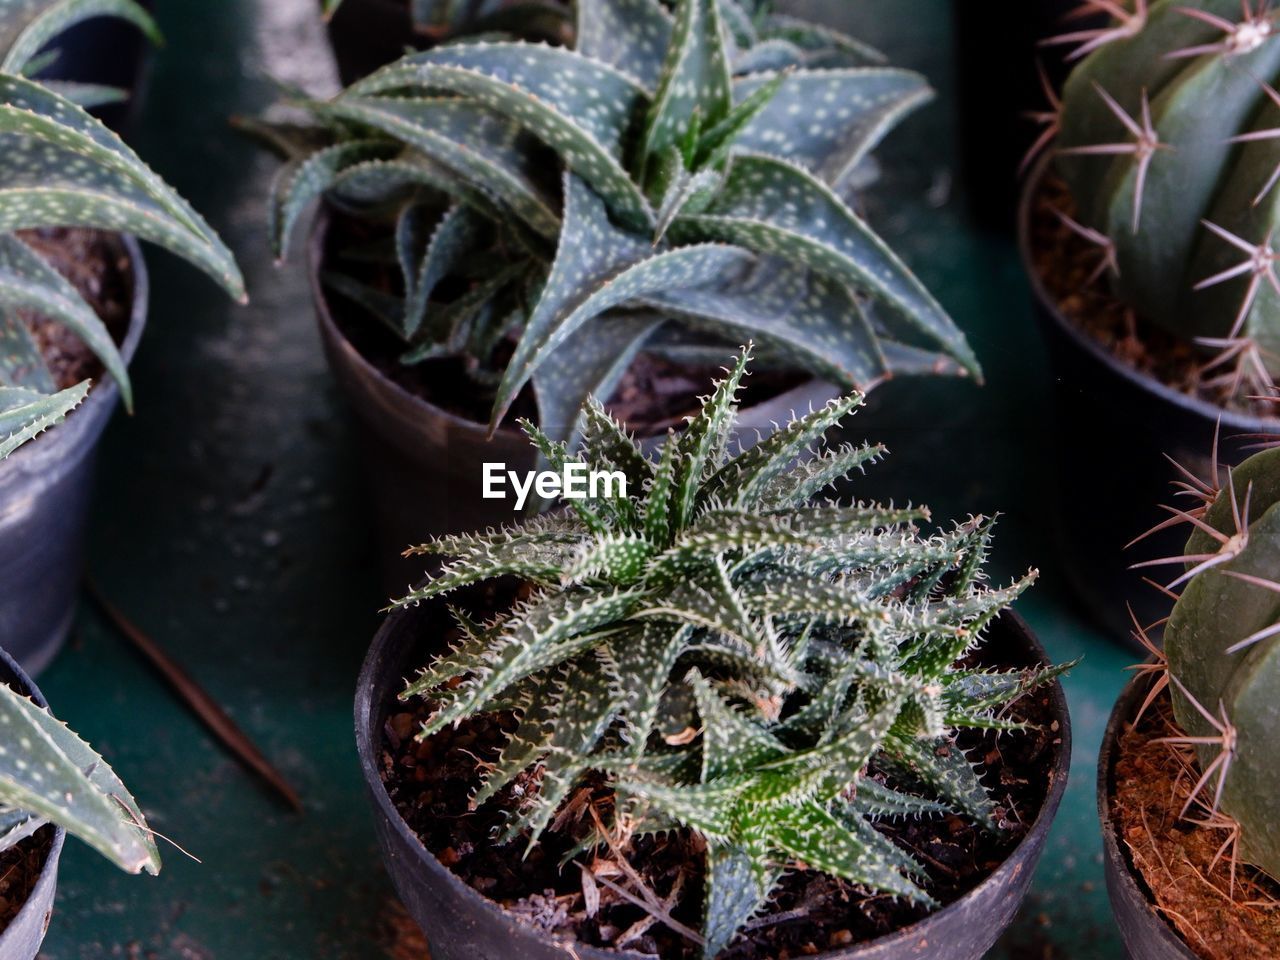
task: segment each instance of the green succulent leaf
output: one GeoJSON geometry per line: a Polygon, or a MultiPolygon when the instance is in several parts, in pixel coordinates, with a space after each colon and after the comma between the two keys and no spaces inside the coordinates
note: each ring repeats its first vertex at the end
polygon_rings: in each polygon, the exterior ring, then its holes
{"type": "Polygon", "coordinates": [[[584,56],[608,65],[633,78],[648,91],[657,91],[673,28],[672,17],[658,0],[578,0],[575,50],[584,56]]]}
{"type": "Polygon", "coordinates": [[[732,106],[731,80],[724,28],[721,20],[719,0],[678,0],[674,31],[663,67],[657,94],[650,107],[641,149],[643,158],[651,158],[678,143],[693,119],[704,128],[711,128],[727,116],[732,106]]]}
{"type": "Polygon", "coordinates": [[[0,439],[0,460],[4,459],[24,443],[62,421],[66,415],[83,401],[89,390],[89,380],[50,395],[19,387],[0,386],[0,439]]]}
{"type": "Polygon", "coordinates": [[[8,74],[22,74],[28,71],[34,57],[53,40],[76,24],[93,17],[108,16],[135,24],[153,44],[162,45],[163,38],[156,23],[147,10],[134,0],[8,0],[0,20],[0,49],[5,51],[0,67],[0,72],[8,74]]]}

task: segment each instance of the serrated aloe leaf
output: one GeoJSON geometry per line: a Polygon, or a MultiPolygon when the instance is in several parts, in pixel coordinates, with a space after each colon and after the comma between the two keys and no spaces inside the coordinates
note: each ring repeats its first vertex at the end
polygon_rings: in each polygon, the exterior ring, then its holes
{"type": "Polygon", "coordinates": [[[748,76],[755,74],[786,71],[806,67],[809,55],[800,47],[787,41],[775,38],[760,41],[747,50],[738,51],[733,62],[733,69],[735,76],[748,76]]]}
{"type": "Polygon", "coordinates": [[[652,479],[654,472],[653,464],[644,454],[636,441],[628,432],[625,426],[615,419],[593,395],[586,403],[582,445],[584,449],[592,450],[605,465],[621,470],[626,477],[631,490],[640,490],[652,479]]]}
{"type": "Polygon", "coordinates": [[[456,205],[449,210],[439,222],[431,236],[411,278],[405,305],[404,332],[407,337],[412,337],[421,327],[432,294],[440,282],[453,272],[469,256],[475,253],[477,243],[484,232],[484,222],[470,206],[456,205]]]}
{"type": "Polygon", "coordinates": [[[704,132],[699,139],[695,167],[705,164],[720,166],[727,159],[729,152],[774,98],[788,78],[787,72],[779,72],[771,76],[765,76],[751,90],[743,89],[739,96],[739,84],[734,85],[735,104],[724,118],[704,132]]]}
{"type": "Polygon", "coordinates": [[[146,9],[133,0],[57,0],[51,3],[45,0],[11,0],[5,4],[3,23],[0,27],[0,49],[7,50],[0,64],[0,73],[21,74],[34,56],[61,33],[80,22],[97,16],[111,16],[136,25],[153,44],[163,44],[163,38],[156,23],[146,9]]]}
{"type": "Polygon", "coordinates": [[[0,187],[0,232],[43,226],[84,226],[132,233],[165,247],[201,268],[237,299],[244,299],[243,279],[231,253],[203,220],[114,134],[78,106],[23,78],[0,75],[0,187]]]}
{"type": "Polygon", "coordinates": [[[48,712],[6,686],[0,684],[0,802],[45,817],[84,841],[125,871],[158,873],[160,858],[137,803],[103,758],[48,712]]]}
{"type": "Polygon", "coordinates": [[[890,129],[912,110],[927,102],[933,96],[923,76],[911,71],[888,68],[865,68],[848,70],[798,71],[785,76],[753,75],[734,81],[734,99],[747,102],[763,91],[771,93],[743,129],[734,136],[732,145],[746,151],[766,153],[793,161],[812,171],[822,181],[837,188],[890,129]]]}
{"type": "Polygon", "coordinates": [[[709,127],[719,122],[729,113],[732,103],[728,54],[718,0],[679,0],[676,10],[675,26],[662,70],[657,93],[650,107],[641,149],[642,158],[654,157],[679,141],[696,116],[703,127],[709,127]]]}
{"type": "Polygon", "coordinates": [[[941,678],[945,696],[959,703],[964,703],[975,709],[989,709],[1011,703],[1027,693],[1049,683],[1068,672],[1080,662],[1079,658],[1065,663],[1013,671],[950,671],[941,678]]]}
{"type": "Polygon", "coordinates": [[[663,240],[668,229],[678,216],[685,213],[698,212],[708,204],[723,182],[723,175],[716,169],[708,168],[692,175],[681,168],[667,186],[657,212],[653,240],[656,245],[663,240]]]}
{"type": "Polygon", "coordinates": [[[505,575],[518,576],[537,584],[550,584],[558,582],[562,566],[568,558],[567,552],[555,548],[556,544],[528,543],[521,540],[510,540],[489,545],[485,549],[472,552],[445,566],[429,583],[412,591],[396,602],[395,606],[402,607],[418,603],[482,580],[505,575]]]}
{"type": "Polygon", "coordinates": [[[702,833],[712,840],[725,838],[735,831],[739,799],[743,788],[743,783],[734,780],[705,784],[677,785],[648,780],[631,779],[624,776],[617,782],[617,789],[622,799],[651,804],[661,812],[702,833]]]}
{"type": "Polygon", "coordinates": [[[740,774],[751,768],[778,759],[787,750],[755,720],[728,705],[708,680],[695,670],[691,672],[687,680],[693,687],[702,729],[702,780],[709,781],[740,774]]]}
{"type": "Polygon", "coordinates": [[[629,739],[636,754],[643,753],[656,720],[661,693],[691,632],[689,627],[648,621],[637,629],[620,634],[609,646],[608,663],[611,667],[614,683],[617,688],[629,739]]]}
{"type": "Polygon", "coordinates": [[[344,142],[316,151],[304,159],[283,165],[273,181],[268,209],[268,227],[273,253],[277,261],[283,261],[287,253],[287,245],[299,218],[309,203],[330,189],[343,171],[359,163],[374,159],[390,159],[398,149],[385,141],[369,139],[344,142]]]}
{"type": "Polygon", "coordinates": [[[647,102],[647,95],[635,80],[603,64],[564,49],[521,43],[475,43],[441,48],[406,57],[348,88],[348,96],[364,96],[412,86],[456,94],[507,114],[558,153],[568,168],[590,183],[605,198],[616,215],[639,229],[652,223],[652,212],[644,195],[621,164],[623,135],[629,128],[633,114],[647,102]]]}
{"type": "Polygon", "coordinates": [[[82,402],[87,395],[90,384],[87,380],[51,395],[40,394],[22,388],[0,387],[0,438],[0,460],[4,459],[24,443],[63,420],[68,413],[82,402]]]}
{"type": "Polygon", "coordinates": [[[65,99],[86,110],[90,110],[127,101],[130,95],[127,89],[106,85],[68,81],[46,80],[43,85],[65,99]]]}
{"type": "Polygon", "coordinates": [[[677,444],[673,435],[669,432],[660,452],[646,496],[642,521],[645,535],[656,544],[664,546],[670,541],[672,527],[673,499],[678,468],[676,462],[677,444]]]}
{"type": "Polygon", "coordinates": [[[548,676],[533,687],[533,692],[528,696],[517,726],[502,748],[498,758],[485,772],[481,785],[470,798],[470,804],[473,809],[488,801],[519,775],[548,752],[554,730],[554,721],[561,704],[556,695],[556,680],[548,676]]]}
{"type": "Polygon", "coordinates": [[[603,201],[587,184],[572,174],[566,174],[564,223],[559,246],[548,280],[504,375],[495,402],[489,430],[495,430],[520,389],[541,363],[577,329],[606,311],[660,289],[695,287],[730,274],[750,257],[741,249],[715,244],[703,244],[654,253],[648,244],[612,225],[603,201]]]}
{"type": "Polygon", "coordinates": [[[672,236],[684,240],[722,240],[765,253],[787,257],[878,299],[914,329],[977,376],[980,372],[975,358],[961,331],[895,253],[825,185],[804,169],[772,156],[753,154],[736,156],[726,184],[705,213],[680,218],[672,228],[672,236]]]}
{"type": "Polygon", "coordinates": [[[58,321],[79,337],[100,360],[117,383],[127,409],[132,409],[132,392],[125,362],[105,325],[72,284],[52,267],[38,254],[16,237],[0,234],[0,310],[28,309],[41,316],[58,321]]]}
{"type": "Polygon", "coordinates": [[[886,453],[884,445],[863,444],[859,445],[845,444],[796,465],[791,471],[773,481],[764,496],[765,502],[800,506],[834,483],[879,460],[886,453]]]}
{"type": "Polygon", "coordinates": [[[0,854],[8,850],[29,837],[50,821],[45,818],[23,810],[11,810],[0,811],[0,854]]]}
{"type": "Polygon", "coordinates": [[[672,17],[658,0],[580,0],[577,4],[577,24],[575,49],[582,55],[607,64],[632,77],[650,92],[657,90],[673,27],[672,17]]]}
{"type": "Polygon", "coordinates": [[[736,48],[749,48],[759,41],[756,24],[752,15],[738,0],[719,0],[720,12],[731,40],[736,48]]]}
{"type": "Polygon", "coordinates": [[[989,829],[995,829],[993,816],[994,804],[974,768],[956,743],[950,739],[924,740],[912,738],[895,738],[886,748],[888,757],[903,767],[941,797],[989,829]]]}
{"type": "Polygon", "coordinates": [[[865,775],[858,780],[852,804],[860,813],[878,818],[916,817],[951,813],[951,808],[936,800],[902,792],[865,775]]]}
{"type": "Polygon", "coordinates": [[[843,283],[778,257],[764,257],[742,281],[720,288],[654,292],[643,300],[653,308],[685,319],[692,326],[734,340],[751,339],[780,358],[829,381],[846,387],[869,388],[884,377],[888,368],[878,337],[856,305],[854,297],[843,283]]]}
{"type": "Polygon", "coordinates": [[[699,489],[709,473],[720,466],[724,459],[737,412],[737,395],[751,358],[750,348],[741,351],[736,362],[724,378],[716,382],[711,394],[706,398],[698,415],[692,418],[678,441],[679,451],[674,510],[679,527],[686,525],[693,517],[699,489]]]}
{"type": "Polygon", "coordinates": [[[561,346],[547,354],[532,375],[540,419],[549,436],[572,443],[584,426],[585,407],[588,397],[611,397],[619,381],[652,332],[662,323],[662,319],[650,313],[619,313],[597,317],[571,333],[561,346]]]}
{"type": "Polygon", "coordinates": [[[18,315],[0,315],[0,384],[13,387],[22,387],[50,395],[58,390],[47,363],[26,322],[18,315]]]}
{"type": "Polygon", "coordinates": [[[822,24],[783,14],[767,15],[758,31],[762,41],[777,40],[791,44],[805,52],[806,65],[815,68],[833,68],[854,67],[885,62],[886,56],[875,48],[845,34],[822,24]]]}
{"type": "Polygon", "coordinates": [[[521,148],[519,127],[482,105],[457,99],[355,96],[351,89],[334,101],[314,107],[319,113],[360,123],[400,139],[451,171],[467,191],[443,181],[439,186],[469,201],[477,192],[510,209],[541,236],[556,237],[560,223],[535,179],[536,174],[527,150],[521,148]]]}
{"type": "Polygon", "coordinates": [[[773,863],[769,848],[759,841],[733,845],[712,840],[707,843],[706,861],[707,877],[703,930],[706,941],[703,950],[704,960],[710,960],[720,954],[738,932],[763,905],[781,876],[781,870],[773,863]]]}

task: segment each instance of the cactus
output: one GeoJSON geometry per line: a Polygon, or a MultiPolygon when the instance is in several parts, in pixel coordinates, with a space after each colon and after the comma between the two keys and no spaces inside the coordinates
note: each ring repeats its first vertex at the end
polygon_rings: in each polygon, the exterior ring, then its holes
{"type": "Polygon", "coordinates": [[[607,397],[631,358],[641,349],[683,350],[686,356],[721,357],[730,344],[749,337],[760,344],[761,360],[803,369],[847,388],[868,387],[894,371],[978,373],[977,362],[959,330],[932,296],[843,198],[869,170],[868,153],[899,119],[930,96],[923,77],[881,65],[878,53],[833,31],[728,0],[679,0],[672,15],[658,0],[579,0],[574,49],[517,42],[465,41],[406,56],[324,102],[304,101],[311,125],[245,122],[289,159],[275,183],[270,207],[273,243],[279,257],[308,202],[322,193],[339,208],[387,220],[394,242],[350,252],[357,260],[380,256],[403,277],[403,297],[363,288],[348,276],[328,277],[335,289],[362,302],[405,343],[405,362],[460,354],[493,400],[491,430],[501,421],[518,392],[533,379],[542,427],[558,440],[576,435],[587,395],[607,397]]]}
{"type": "Polygon", "coordinates": [[[471,797],[474,807],[490,801],[524,770],[535,767],[539,786],[510,810],[502,840],[535,844],[562,802],[590,771],[606,774],[618,800],[616,820],[584,840],[581,849],[682,826],[706,837],[708,878],[703,929],[710,958],[763,906],[783,871],[802,864],[911,901],[928,904],[923,867],[873,827],[879,819],[955,811],[993,829],[993,802],[970,760],[949,745],[963,728],[1020,729],[1000,708],[1061,672],[1057,666],[1006,672],[959,663],[980,645],[984,627],[1034,579],[1034,572],[1000,590],[985,586],[982,570],[993,522],[979,517],[929,537],[919,531],[928,509],[811,500],[831,483],[880,459],[882,447],[845,445],[796,460],[862,401],[857,393],[831,402],[735,456],[728,449],[738,391],[749,361],[745,351],[679,436],[672,434],[650,459],[594,399],[588,404],[583,445],[577,458],[527,421],[523,427],[555,469],[574,463],[626,477],[625,496],[568,500],[566,510],[488,533],[441,537],[408,553],[452,558],[396,606],[413,605],[493,578],[514,575],[535,586],[533,596],[486,625],[455,614],[464,638],[409,682],[401,697],[427,697],[435,709],[421,730],[424,737],[481,712],[514,711],[519,724],[471,797]]]}
{"type": "Polygon", "coordinates": [[[134,23],[154,38],[158,36],[150,16],[131,0],[3,0],[0,4],[0,206],[0,388],[20,388],[53,397],[58,389],[20,310],[65,324],[88,346],[119,385],[126,406],[132,407],[132,393],[125,362],[105,325],[75,288],[19,237],[17,230],[48,227],[85,227],[133,233],[190,260],[221,283],[235,298],[244,299],[243,281],[230,252],[203,219],[128,148],[119,137],[86,112],[81,104],[102,103],[116,95],[109,90],[64,84],[42,84],[25,77],[49,61],[43,49],[59,33],[82,19],[111,13],[134,23]]]}
{"type": "Polygon", "coordinates": [[[1114,292],[1139,314],[1178,337],[1217,353],[1220,364],[1235,363],[1235,392],[1269,385],[1280,369],[1280,294],[1271,239],[1280,220],[1280,190],[1273,189],[1280,169],[1280,101],[1271,83],[1280,73],[1280,49],[1275,12],[1266,0],[1131,0],[1083,0],[1082,9],[1113,14],[1110,26],[1067,34],[1054,40],[1079,44],[1072,56],[1079,59],[1053,109],[1040,117],[1057,136],[1056,165],[1068,184],[1081,225],[1106,249],[1114,292]]]}
{"type": "Polygon", "coordinates": [[[1261,451],[1230,471],[1225,487],[1202,483],[1194,487],[1203,504],[1194,511],[1173,510],[1174,517],[1194,524],[1184,556],[1150,563],[1176,563],[1184,569],[1169,587],[1183,586],[1164,630],[1164,661],[1177,724],[1184,735],[1167,738],[1196,749],[1201,773],[1183,813],[1195,802],[1239,824],[1237,857],[1280,879],[1280,773],[1275,762],[1275,736],[1280,684],[1280,447],[1261,451]]]}
{"type": "Polygon", "coordinates": [[[48,711],[0,683],[0,850],[7,849],[47,823],[57,824],[84,841],[124,871],[158,873],[160,860],[154,839],[135,800],[104,759],[48,711]]]}

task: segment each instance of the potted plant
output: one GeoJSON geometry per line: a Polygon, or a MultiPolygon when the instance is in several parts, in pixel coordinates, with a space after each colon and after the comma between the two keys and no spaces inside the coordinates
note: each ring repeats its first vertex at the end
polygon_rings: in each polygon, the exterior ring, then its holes
{"type": "Polygon", "coordinates": [[[33,81],[14,75],[0,75],[0,335],[0,375],[7,458],[0,462],[0,631],[9,652],[32,672],[43,668],[69,631],[81,570],[81,552],[97,442],[119,396],[131,410],[132,398],[127,368],[146,319],[146,272],[136,242],[121,231],[156,243],[200,266],[239,299],[243,297],[242,281],[232,256],[209,226],[111,131],[66,98],[33,81]],[[13,452],[19,438],[38,431],[80,398],[84,401],[60,426],[13,452]]]}
{"type": "Polygon", "coordinates": [[[1120,696],[1106,729],[1097,772],[1108,891],[1130,955],[1145,960],[1277,955],[1280,943],[1275,905],[1280,887],[1280,845],[1274,709],[1280,643],[1280,449],[1268,449],[1229,471],[1225,485],[1214,474],[1195,508],[1181,513],[1193,526],[1183,554],[1173,559],[1172,585],[1181,591],[1163,628],[1163,652],[1145,629],[1136,634],[1154,654],[1120,696]]]}
{"type": "Polygon", "coordinates": [[[134,798],[103,758],[51,714],[38,689],[7,653],[0,649],[0,850],[0,882],[3,886],[4,906],[0,913],[0,960],[33,960],[43,941],[52,912],[60,854],[67,831],[77,836],[124,871],[158,873],[161,864],[152,834],[134,798]]]}
{"type": "Polygon", "coordinates": [[[332,214],[319,219],[310,245],[317,306],[329,359],[371,438],[370,471],[387,549],[426,534],[472,529],[512,518],[510,506],[481,498],[482,462],[529,463],[529,450],[512,425],[515,413],[534,419],[554,440],[572,440],[580,426],[585,397],[602,396],[642,436],[660,435],[688,414],[732,339],[756,339],[763,369],[739,425],[748,436],[842,388],[867,387],[895,373],[978,373],[977,362],[962,334],[937,302],[843,198],[868,173],[868,153],[895,122],[930,95],[919,74],[866,63],[877,56],[850,38],[789,18],[752,19],[736,2],[681,0],[673,17],[655,0],[641,0],[622,9],[600,0],[581,0],[573,50],[521,43],[460,43],[405,57],[324,102],[303,102],[311,123],[247,124],[286,156],[271,202],[272,238],[279,256],[310,200],[323,195],[332,214]]]}
{"type": "MultiPolygon", "coordinates": [[[[1280,312],[1270,241],[1280,198],[1272,183],[1280,142],[1273,136],[1280,117],[1268,79],[1280,72],[1280,45],[1266,4],[1161,0],[1140,4],[1092,38],[1045,122],[1054,138],[1052,162],[1042,161],[1025,187],[1020,224],[1022,253],[1034,287],[1055,377],[1063,549],[1069,573],[1086,605],[1118,636],[1128,636],[1124,603],[1133,604],[1143,622],[1156,618],[1162,601],[1127,564],[1119,548],[1158,515],[1141,515],[1160,498],[1167,454],[1193,474],[1202,474],[1217,424],[1221,421],[1221,460],[1238,464],[1255,435],[1278,427],[1264,400],[1280,367],[1274,332],[1280,312]],[[1121,477],[1125,496],[1096,499],[1080,495],[1103,476],[1121,477]]],[[[1176,537],[1163,530],[1137,547],[1128,559],[1140,561],[1177,551],[1176,537]]]]}
{"type": "Polygon", "coordinates": [[[734,456],[728,441],[748,357],[744,353],[680,436],[673,432],[651,458],[599,404],[590,404],[580,458],[526,422],[525,428],[553,468],[568,477],[606,474],[626,483],[517,526],[437,539],[410,552],[452,558],[399,604],[371,646],[357,689],[357,739],[388,871],[439,960],[511,957],[776,957],[828,950],[837,957],[980,957],[1008,923],[1024,892],[1067,779],[1069,723],[1057,673],[1009,604],[1034,578],[1034,572],[1000,590],[986,587],[981,570],[993,524],[982,517],[926,536],[927,509],[811,500],[833,482],[881,457],[880,447],[847,445],[795,459],[862,402],[858,394],[836,399],[734,456]],[[915,854],[941,835],[961,853],[943,871],[915,854]]]}
{"type": "Polygon", "coordinates": [[[97,115],[115,129],[123,126],[136,106],[144,75],[146,44],[162,44],[162,36],[149,11],[150,1],[114,0],[87,3],[82,0],[37,0],[7,4],[0,25],[0,46],[6,50],[0,70],[36,79],[97,115]]]}
{"type": "Polygon", "coordinates": [[[570,4],[565,0],[327,0],[322,6],[341,82],[346,85],[403,56],[407,48],[421,49],[461,35],[511,31],[527,39],[564,43],[572,33],[570,4]]]}

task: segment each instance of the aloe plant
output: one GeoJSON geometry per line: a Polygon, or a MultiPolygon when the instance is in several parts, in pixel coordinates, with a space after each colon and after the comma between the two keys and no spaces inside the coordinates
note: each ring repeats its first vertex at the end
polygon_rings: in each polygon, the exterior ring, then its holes
{"type": "MultiPolygon", "coordinates": [[[[481,713],[511,710],[519,723],[470,799],[475,807],[495,800],[515,777],[532,768],[538,788],[504,798],[509,820],[500,840],[536,844],[563,800],[589,775],[606,777],[618,800],[608,835],[631,838],[683,827],[706,839],[705,955],[715,956],[768,898],[784,871],[804,865],[918,903],[929,904],[924,867],[874,828],[882,819],[956,812],[994,831],[993,802],[974,763],[954,743],[960,729],[1021,729],[1002,707],[1061,672],[1057,666],[1015,671],[983,668],[967,658],[980,648],[985,627],[1034,579],[1034,572],[1001,589],[989,588],[982,573],[993,522],[979,517],[927,537],[918,528],[928,509],[812,500],[834,482],[880,459],[882,447],[842,445],[796,460],[862,402],[857,393],[833,401],[735,456],[729,448],[739,389],[749,361],[745,351],[680,436],[672,434],[652,459],[594,399],[587,404],[582,449],[575,455],[526,421],[523,428],[556,470],[573,463],[626,477],[626,496],[568,500],[566,510],[488,533],[442,537],[408,552],[449,558],[427,582],[396,605],[415,605],[497,577],[516,576],[534,586],[533,596],[486,624],[455,614],[463,639],[415,676],[401,698],[426,697],[433,708],[422,738],[481,713]]],[[[577,849],[588,850],[606,841],[592,832],[577,849]]]]}
{"type": "Polygon", "coordinates": [[[657,0],[580,0],[573,49],[518,42],[462,41],[404,57],[324,102],[301,100],[310,122],[245,124],[288,159],[274,185],[270,208],[272,242],[280,258],[309,201],[323,194],[336,206],[385,223],[391,242],[350,251],[351,259],[382,258],[403,276],[398,296],[360,285],[347,273],[326,277],[334,289],[361,302],[404,342],[404,362],[463,355],[480,388],[493,393],[490,429],[496,428],[520,390],[533,380],[542,427],[558,440],[575,434],[587,395],[607,396],[638,350],[662,349],[705,358],[723,356],[727,343],[754,338],[764,361],[799,368],[848,388],[871,385],[894,371],[979,372],[962,333],[914,275],[851,207],[845,195],[869,171],[869,152],[899,120],[931,95],[922,76],[882,65],[880,54],[834,31],[733,0],[679,0],[672,14],[657,0]]]}
{"type": "Polygon", "coordinates": [[[1067,32],[1053,42],[1078,44],[1071,57],[1079,61],[1043,119],[1048,125],[1042,143],[1056,136],[1056,165],[1069,185],[1082,234],[1101,246],[1114,291],[1141,316],[1218,356],[1208,368],[1225,367],[1233,393],[1269,386],[1280,368],[1280,284],[1277,280],[1272,237],[1280,220],[1280,192],[1273,189],[1280,171],[1280,96],[1272,85],[1280,71],[1276,13],[1266,0],[1192,0],[1084,0],[1080,8],[1111,15],[1111,22],[1099,28],[1067,32]]]}
{"type": "Polygon", "coordinates": [[[1167,588],[1181,590],[1163,632],[1163,652],[1148,642],[1157,658],[1144,668],[1157,678],[1146,703],[1168,688],[1180,733],[1166,739],[1194,750],[1200,769],[1182,814],[1195,806],[1197,814],[1207,811],[1209,825],[1231,829],[1231,864],[1244,861],[1280,879],[1280,774],[1274,761],[1276,693],[1280,688],[1280,447],[1261,451],[1230,471],[1222,484],[1215,468],[1211,478],[1178,485],[1198,501],[1192,510],[1169,508],[1174,521],[1186,521],[1193,527],[1183,555],[1146,564],[1170,564],[1181,570],[1167,588]]]}
{"type": "Polygon", "coordinates": [[[134,798],[103,758],[59,720],[27,698],[0,683],[0,851],[6,850],[47,824],[56,824],[87,843],[117,866],[130,873],[159,873],[160,860],[154,839],[134,798]]]}

